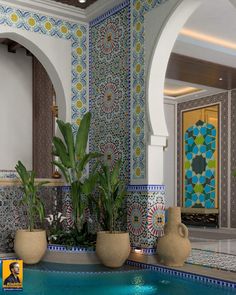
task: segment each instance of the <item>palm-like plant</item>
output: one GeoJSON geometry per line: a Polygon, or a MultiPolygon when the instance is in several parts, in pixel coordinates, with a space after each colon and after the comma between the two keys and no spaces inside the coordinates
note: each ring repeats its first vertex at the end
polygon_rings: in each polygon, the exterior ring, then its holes
{"type": "Polygon", "coordinates": [[[104,164],[102,166],[102,171],[99,176],[99,180],[100,198],[96,201],[98,206],[101,216],[99,217],[103,219],[103,223],[104,229],[108,230],[112,233],[115,229],[115,223],[119,215],[119,211],[123,203],[126,193],[124,185],[120,179],[119,175],[120,173],[121,161],[119,160],[115,165],[112,170],[108,165],[104,164]]]}
{"type": "Polygon", "coordinates": [[[27,207],[28,226],[30,231],[34,231],[37,216],[39,216],[41,223],[44,218],[45,214],[44,206],[42,201],[37,195],[38,189],[43,185],[49,182],[47,181],[42,181],[35,184],[35,172],[33,171],[29,172],[22,163],[23,162],[19,161],[15,167],[16,171],[18,172],[19,178],[23,187],[24,195],[21,201],[22,204],[27,207]]]}
{"type": "Polygon", "coordinates": [[[86,166],[90,160],[97,158],[101,156],[99,153],[87,153],[86,151],[89,131],[91,118],[90,112],[86,113],[81,121],[79,128],[74,138],[72,130],[72,124],[57,120],[57,123],[63,137],[64,141],[58,137],[55,136],[53,139],[53,154],[58,157],[58,160],[54,160],[53,163],[60,169],[64,176],[67,183],[69,183],[71,187],[72,211],[74,225],[76,230],[80,232],[83,226],[84,222],[84,211],[87,206],[87,202],[83,200],[83,193],[86,192],[85,185],[88,190],[88,186],[90,186],[90,192],[95,184],[93,172],[89,174],[91,175],[86,179],[84,177],[84,171],[86,166]]]}

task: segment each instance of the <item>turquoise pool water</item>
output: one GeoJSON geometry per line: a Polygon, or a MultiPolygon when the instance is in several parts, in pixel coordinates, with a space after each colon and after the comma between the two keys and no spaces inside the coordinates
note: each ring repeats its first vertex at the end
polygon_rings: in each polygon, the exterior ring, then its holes
{"type": "MultiPolygon", "coordinates": [[[[47,295],[76,295],[94,295],[117,295],[139,295],[144,294],[149,295],[153,294],[164,295],[211,295],[236,295],[236,290],[206,284],[190,280],[173,277],[168,275],[153,271],[141,270],[131,270],[125,269],[120,272],[116,271],[111,273],[82,273],[76,272],[74,273],[43,270],[39,270],[36,268],[26,268],[24,271],[24,290],[18,294],[47,295]]],[[[56,269],[60,268],[60,265],[56,265],[56,269]]],[[[3,290],[0,294],[7,294],[3,290]]]]}

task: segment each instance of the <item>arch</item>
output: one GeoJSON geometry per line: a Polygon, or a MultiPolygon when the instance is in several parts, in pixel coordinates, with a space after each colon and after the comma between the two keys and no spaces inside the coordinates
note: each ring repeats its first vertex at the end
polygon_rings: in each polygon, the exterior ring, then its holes
{"type": "Polygon", "coordinates": [[[54,87],[56,95],[58,107],[59,107],[59,115],[62,120],[71,120],[70,115],[71,115],[69,102],[66,94],[66,90],[63,85],[62,78],[56,64],[48,57],[50,56],[46,46],[39,40],[35,40],[26,36],[28,32],[17,30],[17,33],[12,30],[9,30],[9,28],[3,29],[1,27],[0,38],[8,38],[13,40],[24,46],[27,49],[35,55],[40,62],[44,67],[48,74],[54,87]]]}
{"type": "Polygon", "coordinates": [[[166,70],[171,52],[178,35],[181,29],[187,20],[192,14],[201,4],[203,0],[171,0],[173,1],[168,1],[149,12],[145,17],[145,60],[147,76],[146,90],[147,96],[147,117],[149,128],[149,138],[147,148],[147,182],[154,184],[163,184],[163,148],[166,144],[166,139],[168,135],[164,111],[164,99],[163,94],[166,70]],[[153,34],[155,34],[155,38],[153,38],[153,34]]]}

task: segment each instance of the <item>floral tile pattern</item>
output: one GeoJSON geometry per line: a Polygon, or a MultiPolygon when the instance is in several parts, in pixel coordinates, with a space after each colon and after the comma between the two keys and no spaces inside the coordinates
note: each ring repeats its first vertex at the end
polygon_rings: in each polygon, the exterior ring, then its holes
{"type": "Polygon", "coordinates": [[[128,210],[127,215],[128,230],[130,234],[131,247],[155,248],[158,236],[162,236],[165,219],[165,185],[155,186],[134,186],[130,185],[128,188],[128,193],[127,206],[128,210]]]}
{"type": "Polygon", "coordinates": [[[117,7],[115,14],[113,9],[103,17],[100,17],[90,23],[90,110],[92,114],[90,141],[90,150],[98,150],[104,154],[105,160],[111,167],[118,159],[122,159],[123,166],[121,174],[127,183],[129,182],[129,123],[130,117],[129,106],[130,102],[129,91],[129,50],[130,36],[129,29],[130,25],[129,14],[129,1],[125,1],[122,5],[117,7]]]}

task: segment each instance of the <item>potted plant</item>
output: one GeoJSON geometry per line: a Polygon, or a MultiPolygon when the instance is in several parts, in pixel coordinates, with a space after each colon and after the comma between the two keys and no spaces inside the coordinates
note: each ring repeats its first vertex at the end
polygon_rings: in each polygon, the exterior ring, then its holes
{"type": "MultiPolygon", "coordinates": [[[[87,191],[91,192],[95,186],[96,182],[94,178],[95,173],[98,163],[96,162],[90,175],[86,177],[84,171],[85,173],[86,166],[90,160],[95,159],[102,155],[96,152],[91,153],[87,153],[87,146],[91,117],[91,113],[87,112],[84,116],[74,137],[73,132],[73,128],[72,124],[57,120],[57,123],[63,137],[64,141],[60,138],[55,136],[53,139],[53,154],[58,157],[53,162],[61,171],[66,181],[71,187],[71,197],[72,209],[73,227],[70,233],[75,243],[82,243],[89,235],[87,228],[85,215],[88,204],[88,198],[83,197],[87,191]]],[[[64,236],[68,236],[67,232],[64,236]]]]}
{"type": "Polygon", "coordinates": [[[108,165],[102,165],[99,180],[100,197],[96,202],[99,209],[100,215],[99,217],[101,221],[102,219],[103,227],[108,230],[98,232],[97,234],[96,251],[97,255],[103,264],[106,266],[114,268],[122,266],[128,257],[130,252],[130,246],[129,233],[126,232],[116,231],[116,224],[125,196],[126,192],[122,183],[119,177],[121,164],[121,161],[118,161],[112,170],[108,165]]]}
{"type": "Polygon", "coordinates": [[[41,200],[37,194],[39,187],[49,182],[45,181],[35,183],[35,172],[33,171],[29,172],[19,160],[15,168],[18,173],[20,181],[23,187],[24,194],[21,203],[26,207],[27,211],[27,217],[28,229],[24,230],[23,229],[17,230],[15,237],[14,244],[14,248],[15,252],[19,258],[23,259],[24,263],[29,264],[33,264],[39,262],[43,256],[47,248],[46,231],[41,229],[36,229],[36,223],[38,220],[43,221],[44,217],[44,206],[41,200]]]}

